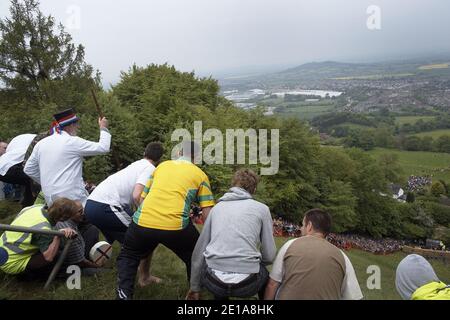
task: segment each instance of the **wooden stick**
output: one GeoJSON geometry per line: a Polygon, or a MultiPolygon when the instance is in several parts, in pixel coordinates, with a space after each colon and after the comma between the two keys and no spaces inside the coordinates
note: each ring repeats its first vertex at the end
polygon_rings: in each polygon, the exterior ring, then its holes
{"type": "Polygon", "coordinates": [[[96,97],[95,93],[93,89],[91,89],[91,91],[93,98],[94,102],[96,106],[97,111],[100,118],[103,118],[104,116],[101,109],[96,97]]]}

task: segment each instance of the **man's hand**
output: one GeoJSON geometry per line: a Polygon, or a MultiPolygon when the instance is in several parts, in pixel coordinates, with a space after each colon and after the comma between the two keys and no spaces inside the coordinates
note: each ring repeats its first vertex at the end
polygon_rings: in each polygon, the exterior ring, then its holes
{"type": "Polygon", "coordinates": [[[102,128],[107,129],[108,127],[108,119],[107,121],[106,117],[102,117],[104,118],[99,118],[98,122],[100,129],[104,129],[102,128]]]}
{"type": "Polygon", "coordinates": [[[74,230],[70,228],[59,229],[60,232],[64,232],[66,238],[71,239],[76,237],[77,236],[77,232],[74,230]]]}
{"type": "Polygon", "coordinates": [[[187,294],[185,299],[188,300],[200,300],[200,293],[198,292],[194,292],[190,290],[189,290],[187,294]]]}

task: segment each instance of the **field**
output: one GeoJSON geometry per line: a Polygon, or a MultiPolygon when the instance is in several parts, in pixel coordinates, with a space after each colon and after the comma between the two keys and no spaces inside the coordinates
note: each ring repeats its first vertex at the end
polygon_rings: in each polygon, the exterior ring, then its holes
{"type": "Polygon", "coordinates": [[[434,139],[436,139],[443,135],[450,135],[450,129],[443,129],[439,130],[436,130],[424,132],[417,133],[412,135],[420,137],[422,138],[425,137],[431,137],[434,139]]]}
{"type": "Polygon", "coordinates": [[[286,108],[285,106],[282,110],[277,110],[276,114],[287,117],[295,117],[306,120],[309,120],[319,115],[329,112],[334,109],[334,105],[308,105],[304,106],[298,106],[286,108]]]}
{"type": "Polygon", "coordinates": [[[388,78],[400,78],[404,77],[413,76],[416,74],[412,73],[403,73],[391,74],[387,73],[385,74],[381,74],[365,75],[357,76],[341,77],[331,78],[334,80],[376,80],[388,78]]]}
{"type": "Polygon", "coordinates": [[[421,70],[425,70],[440,69],[444,69],[449,68],[449,64],[447,63],[441,63],[443,64],[438,64],[424,65],[419,67],[418,69],[421,70]]]}
{"type": "Polygon", "coordinates": [[[346,127],[350,129],[370,129],[371,127],[364,125],[347,122],[345,122],[335,126],[338,127],[346,127]]]}
{"type": "Polygon", "coordinates": [[[433,176],[433,179],[442,179],[446,181],[450,181],[450,154],[430,152],[412,151],[405,151],[390,149],[377,148],[368,152],[375,157],[378,157],[382,154],[396,154],[398,157],[399,163],[403,169],[403,173],[405,176],[414,175],[429,175],[433,176]]]}
{"type": "MultiPolygon", "coordinates": [[[[68,290],[64,280],[56,280],[47,292],[43,291],[43,282],[25,282],[0,273],[0,299],[52,299],[56,300],[79,299],[92,299],[99,300],[115,298],[116,271],[115,266],[115,259],[119,251],[117,242],[114,246],[114,258],[104,273],[91,277],[83,277],[81,281],[81,289],[68,290]]],[[[396,267],[405,254],[397,253],[385,256],[374,255],[363,251],[353,249],[347,253],[354,266],[361,288],[366,299],[400,299],[395,289],[395,271],[396,267]],[[381,272],[381,288],[369,290],[366,285],[369,275],[366,269],[373,264],[379,267],[381,272]]],[[[155,252],[151,273],[162,278],[163,283],[136,289],[135,299],[150,299],[154,300],[177,299],[183,299],[188,289],[184,264],[167,248],[160,246],[155,252]]],[[[431,261],[439,277],[445,282],[450,282],[450,268],[439,261],[431,261]]],[[[288,240],[287,238],[275,238],[278,248],[288,240]]],[[[211,299],[212,295],[204,291],[201,296],[206,299],[211,299]]]]}
{"type": "Polygon", "coordinates": [[[434,116],[400,116],[395,118],[395,123],[399,125],[409,124],[413,124],[417,122],[418,120],[429,121],[435,118],[434,116]]]}

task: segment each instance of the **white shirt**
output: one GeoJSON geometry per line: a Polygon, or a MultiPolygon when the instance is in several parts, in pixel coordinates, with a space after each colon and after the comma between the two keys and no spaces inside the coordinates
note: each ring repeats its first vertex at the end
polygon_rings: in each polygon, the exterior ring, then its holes
{"type": "Polygon", "coordinates": [[[34,148],[33,151],[24,168],[24,172],[41,185],[46,202],[50,206],[58,197],[65,197],[74,200],[82,201],[83,207],[87,199],[88,194],[85,188],[82,173],[82,164],[84,156],[93,156],[108,153],[110,149],[111,135],[107,130],[101,129],[99,142],[88,141],[79,137],[70,135],[62,129],[61,134],[56,133],[39,141],[34,148]]]}
{"type": "MultiPolygon", "coordinates": [[[[341,300],[359,300],[363,298],[363,295],[360,288],[353,266],[348,258],[342,250],[341,251],[345,261],[346,272],[343,281],[341,289],[341,300]]],[[[287,250],[290,246],[297,238],[290,240],[283,245],[279,251],[275,260],[273,264],[271,273],[270,274],[270,278],[275,281],[281,283],[284,275],[284,256],[287,250]]]]}
{"type": "Polygon", "coordinates": [[[8,145],[5,153],[0,158],[0,175],[5,175],[10,168],[15,165],[23,162],[26,152],[31,143],[36,136],[36,134],[22,134],[12,139],[8,145]]]}
{"type": "Polygon", "coordinates": [[[249,274],[238,273],[232,272],[225,272],[214,269],[212,269],[212,270],[217,278],[218,277],[222,282],[230,284],[236,284],[241,282],[245,279],[251,275],[249,274]]]}
{"type": "Polygon", "coordinates": [[[155,167],[151,164],[149,160],[141,159],[131,164],[125,168],[110,176],[98,185],[87,199],[114,206],[128,206],[132,207],[134,203],[133,198],[133,191],[136,184],[140,184],[145,186],[148,180],[155,169],[155,167]]]}

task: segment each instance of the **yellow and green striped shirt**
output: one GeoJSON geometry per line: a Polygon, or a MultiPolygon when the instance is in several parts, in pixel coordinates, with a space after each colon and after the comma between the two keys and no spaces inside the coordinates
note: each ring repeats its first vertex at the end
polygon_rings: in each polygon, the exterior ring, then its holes
{"type": "Polygon", "coordinates": [[[213,206],[214,200],[208,177],[203,171],[194,164],[187,160],[181,158],[177,160],[171,160],[163,162],[157,167],[148,181],[142,193],[142,198],[145,198],[136,212],[133,217],[133,221],[137,224],[144,227],[163,230],[180,230],[184,228],[188,225],[190,219],[189,215],[191,207],[191,203],[196,202],[203,208],[213,206]]]}

